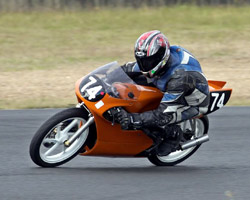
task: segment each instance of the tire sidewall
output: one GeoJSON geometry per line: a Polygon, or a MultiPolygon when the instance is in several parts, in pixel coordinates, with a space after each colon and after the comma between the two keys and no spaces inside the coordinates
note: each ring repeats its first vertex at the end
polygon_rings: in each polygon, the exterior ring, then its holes
{"type": "MultiPolygon", "coordinates": [[[[197,145],[192,151],[182,158],[176,161],[172,162],[164,162],[158,158],[157,154],[152,154],[148,156],[149,161],[157,166],[173,166],[178,164],[182,162],[188,158],[196,152],[201,145],[197,145]]],[[[207,134],[208,134],[209,126],[209,121],[207,116],[202,116],[204,117],[198,118],[203,122],[205,130],[204,131],[204,135],[207,134]]]]}
{"type": "Polygon", "coordinates": [[[64,110],[56,114],[50,118],[45,122],[43,124],[37,131],[32,140],[30,144],[30,156],[34,163],[35,163],[40,166],[45,167],[55,167],[63,164],[74,158],[77,154],[78,155],[81,150],[85,145],[87,138],[81,147],[74,154],[68,158],[62,161],[54,163],[48,163],[43,160],[42,159],[40,155],[40,147],[42,142],[44,138],[48,133],[53,128],[58,124],[63,121],[70,118],[77,117],[85,119],[87,122],[88,118],[88,113],[85,109],[81,108],[71,108],[64,110]]]}

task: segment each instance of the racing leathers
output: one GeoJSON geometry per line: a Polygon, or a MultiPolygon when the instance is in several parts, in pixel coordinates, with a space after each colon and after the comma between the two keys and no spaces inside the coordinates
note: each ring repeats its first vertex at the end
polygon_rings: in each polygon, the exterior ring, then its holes
{"type": "MultiPolygon", "coordinates": [[[[144,128],[165,127],[194,117],[207,112],[209,101],[209,89],[207,81],[203,74],[199,63],[191,53],[179,46],[170,46],[170,57],[168,61],[166,70],[156,77],[151,78],[147,78],[147,82],[154,85],[164,93],[163,97],[158,108],[154,110],[141,113],[129,113],[130,116],[126,119],[130,122],[127,121],[123,114],[121,121],[122,128],[129,129],[129,126],[140,129],[144,128]]],[[[131,63],[128,63],[122,66],[123,70],[130,76],[130,72],[140,72],[139,65],[135,62],[131,63]]]]}

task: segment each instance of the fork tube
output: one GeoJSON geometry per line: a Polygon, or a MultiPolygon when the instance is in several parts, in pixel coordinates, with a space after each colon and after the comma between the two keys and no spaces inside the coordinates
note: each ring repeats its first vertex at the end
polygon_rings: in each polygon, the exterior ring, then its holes
{"type": "Polygon", "coordinates": [[[67,140],[64,142],[64,144],[67,148],[68,147],[82,134],[94,121],[94,117],[92,116],[90,116],[87,122],[73,135],[67,140]]]}

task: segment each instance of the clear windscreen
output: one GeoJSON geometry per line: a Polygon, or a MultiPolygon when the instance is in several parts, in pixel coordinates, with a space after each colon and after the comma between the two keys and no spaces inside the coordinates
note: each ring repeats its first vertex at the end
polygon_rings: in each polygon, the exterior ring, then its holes
{"type": "Polygon", "coordinates": [[[125,94],[121,94],[123,93],[131,91],[131,93],[130,94],[126,94],[126,96],[130,95],[131,97],[129,97],[131,100],[132,95],[133,96],[132,100],[138,98],[133,94],[131,94],[136,87],[137,87],[135,82],[127,75],[119,64],[115,61],[116,62],[109,63],[96,69],[86,76],[91,76],[96,78],[100,80],[105,88],[106,93],[107,93],[111,96],[117,98],[123,98],[124,100],[125,94]]]}
{"type": "Polygon", "coordinates": [[[131,83],[135,84],[133,80],[128,76],[116,61],[115,62],[109,63],[96,69],[97,70],[92,71],[89,75],[94,75],[98,77],[100,79],[106,84],[108,85],[112,85],[115,82],[127,83],[131,83]]]}

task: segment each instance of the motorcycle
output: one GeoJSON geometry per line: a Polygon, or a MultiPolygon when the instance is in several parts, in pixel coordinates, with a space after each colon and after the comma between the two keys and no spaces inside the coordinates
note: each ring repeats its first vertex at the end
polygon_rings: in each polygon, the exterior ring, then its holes
{"type": "Polygon", "coordinates": [[[141,130],[122,130],[120,125],[116,122],[113,110],[116,108],[122,107],[129,112],[134,112],[138,113],[150,110],[156,109],[161,101],[163,94],[159,89],[151,86],[135,83],[123,70],[116,62],[112,62],[96,69],[76,82],[75,91],[77,97],[78,103],[76,107],[66,109],[56,114],[47,120],[38,130],[34,136],[30,144],[30,156],[34,163],[42,167],[55,167],[63,164],[74,158],[78,154],[82,156],[100,156],[123,157],[147,157],[149,161],[158,166],[173,166],[182,162],[188,158],[205,142],[209,140],[208,132],[209,128],[209,121],[207,115],[223,107],[229,100],[232,90],[223,88],[226,82],[222,81],[208,81],[210,92],[210,104],[206,113],[200,116],[184,121],[179,124],[183,132],[183,138],[180,144],[180,148],[166,156],[159,156],[154,152],[154,141],[141,130]]]}

